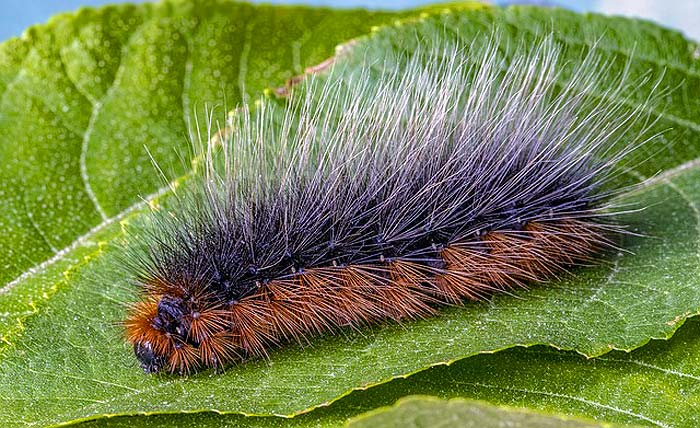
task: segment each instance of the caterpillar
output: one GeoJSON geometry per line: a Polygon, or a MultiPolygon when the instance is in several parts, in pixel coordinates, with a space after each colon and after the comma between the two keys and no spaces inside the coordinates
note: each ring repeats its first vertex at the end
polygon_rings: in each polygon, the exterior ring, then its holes
{"type": "Polygon", "coordinates": [[[626,230],[617,220],[612,197],[622,190],[614,183],[629,154],[642,143],[647,129],[642,110],[606,100],[626,100],[629,87],[625,73],[613,76],[610,65],[591,52],[578,63],[561,63],[561,49],[551,36],[540,37],[534,45],[515,47],[507,59],[492,34],[484,43],[467,45],[438,39],[380,62],[356,52],[362,67],[338,60],[319,74],[300,79],[284,101],[262,97],[253,108],[242,107],[227,119],[226,132],[197,147],[202,166],[186,189],[176,191],[169,205],[154,209],[140,225],[129,232],[123,252],[124,265],[140,293],[124,321],[127,339],[144,371],[183,374],[267,357],[272,348],[291,342],[304,343],[316,335],[383,322],[398,322],[436,315],[442,305],[458,305],[559,277],[575,266],[594,263],[616,245],[614,237],[626,230]]]}

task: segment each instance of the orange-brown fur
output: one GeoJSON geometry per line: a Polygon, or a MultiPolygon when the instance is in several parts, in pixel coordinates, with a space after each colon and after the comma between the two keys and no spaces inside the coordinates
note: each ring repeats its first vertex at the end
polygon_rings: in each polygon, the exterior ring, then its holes
{"type": "Polygon", "coordinates": [[[445,268],[432,267],[413,261],[403,261],[399,258],[382,264],[343,266],[327,266],[307,269],[290,279],[274,280],[260,286],[257,292],[231,304],[205,304],[192,319],[190,334],[195,335],[200,343],[199,348],[177,342],[152,326],[159,298],[165,293],[176,294],[183,288],[175,284],[150,284],[145,298],[134,306],[125,324],[128,342],[149,341],[158,352],[169,356],[168,365],[171,372],[188,372],[202,365],[220,367],[229,362],[249,357],[267,357],[269,348],[287,342],[303,342],[311,336],[345,327],[358,327],[364,324],[424,317],[434,314],[438,305],[458,304],[465,300],[480,300],[495,292],[503,291],[552,278],[561,273],[569,266],[588,261],[602,248],[610,245],[600,225],[578,220],[561,220],[553,222],[530,222],[518,231],[490,231],[472,241],[451,243],[439,252],[445,268]]]}

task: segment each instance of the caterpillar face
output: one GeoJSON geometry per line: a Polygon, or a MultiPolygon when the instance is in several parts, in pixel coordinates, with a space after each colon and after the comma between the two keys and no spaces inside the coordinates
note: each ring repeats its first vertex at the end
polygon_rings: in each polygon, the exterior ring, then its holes
{"type": "Polygon", "coordinates": [[[142,342],[136,342],[134,345],[134,352],[136,357],[140,363],[141,368],[147,373],[156,373],[164,369],[167,365],[167,359],[165,355],[158,355],[154,352],[153,345],[147,341],[142,342]]]}
{"type": "Polygon", "coordinates": [[[558,51],[552,39],[544,39],[533,48],[517,52],[503,71],[497,45],[459,47],[436,41],[435,51],[417,52],[400,69],[385,69],[379,79],[363,72],[356,76],[334,64],[325,80],[312,81],[279,112],[263,100],[253,113],[245,109],[217,144],[203,148],[205,170],[189,191],[177,195],[171,208],[153,212],[144,232],[131,234],[133,276],[141,292],[126,321],[127,338],[145,372],[187,373],[202,368],[219,368],[254,357],[266,357],[270,348],[289,342],[306,343],[311,336],[376,323],[432,316],[442,306],[483,299],[495,293],[555,278],[578,264],[593,262],[603,251],[614,247],[611,236],[622,231],[610,210],[610,180],[618,164],[634,147],[634,138],[628,137],[640,114],[604,100],[622,98],[623,84],[596,91],[608,96],[584,97],[575,85],[592,88],[606,67],[589,58],[572,74],[571,83],[562,83],[556,67],[558,51]],[[617,152],[610,148],[631,141],[617,152]]]}
{"type": "Polygon", "coordinates": [[[131,315],[126,322],[128,340],[133,343],[134,352],[144,371],[151,373],[159,372],[163,370],[180,373],[187,373],[198,367],[205,366],[220,368],[223,361],[230,360],[235,352],[235,342],[231,334],[231,325],[225,311],[218,308],[219,304],[209,296],[200,293],[194,294],[165,294],[133,306],[131,315]]]}
{"type": "Polygon", "coordinates": [[[134,312],[127,322],[127,333],[130,339],[134,344],[134,352],[142,367],[145,371],[151,373],[160,371],[168,366],[170,356],[176,349],[188,346],[196,345],[192,340],[190,333],[191,324],[187,319],[192,317],[191,311],[182,299],[169,296],[164,296],[159,299],[148,302],[144,302],[134,307],[134,312]]]}

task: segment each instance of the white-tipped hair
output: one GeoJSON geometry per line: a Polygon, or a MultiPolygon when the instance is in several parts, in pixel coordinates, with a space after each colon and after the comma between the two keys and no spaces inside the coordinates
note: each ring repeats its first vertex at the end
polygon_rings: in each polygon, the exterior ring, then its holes
{"type": "Polygon", "coordinates": [[[641,142],[647,130],[641,106],[632,110],[625,105],[629,83],[624,72],[619,76],[593,52],[576,64],[563,62],[553,37],[545,37],[533,46],[512,48],[508,57],[500,50],[498,36],[491,34],[487,43],[466,45],[432,39],[415,51],[399,53],[382,61],[372,61],[360,42],[330,69],[304,80],[285,101],[263,99],[252,108],[242,107],[228,120],[224,137],[199,148],[204,166],[190,191],[180,192],[172,207],[153,214],[151,221],[133,235],[130,265],[146,297],[130,320],[130,338],[145,369],[153,371],[169,365],[170,371],[185,371],[196,365],[217,366],[237,355],[265,355],[267,346],[344,325],[428,315],[435,305],[451,303],[547,278],[611,245],[606,235],[619,229],[606,204],[615,191],[610,182],[620,161],[641,142]],[[208,316],[207,329],[195,326],[208,316]]]}

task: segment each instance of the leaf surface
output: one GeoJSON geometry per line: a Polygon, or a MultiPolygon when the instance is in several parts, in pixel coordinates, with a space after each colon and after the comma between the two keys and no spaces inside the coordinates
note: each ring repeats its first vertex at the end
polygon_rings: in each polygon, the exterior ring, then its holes
{"type": "MultiPolygon", "coordinates": [[[[426,37],[447,36],[469,40],[489,34],[494,24],[503,30],[503,46],[552,29],[573,63],[603,34],[598,47],[620,72],[629,64],[631,78],[663,75],[662,86],[672,88],[663,106],[648,112],[664,134],[646,147],[640,156],[653,158],[630,173],[637,180],[660,173],[625,199],[647,209],[629,215],[626,222],[645,236],[625,238],[625,252],[612,257],[609,265],[578,271],[574,277],[482,303],[446,310],[440,317],[399,326],[380,326],[357,333],[319,339],[304,349],[293,346],[274,352],[270,361],[245,364],[218,375],[204,372],[188,378],[143,375],[122,338],[118,324],[132,295],[123,278],[110,277],[109,243],[121,237],[121,222],[139,214],[138,195],[158,194],[160,180],[150,164],[149,153],[170,177],[187,173],[174,148],[185,152],[188,123],[198,129],[189,111],[208,102],[242,102],[298,72],[329,55],[336,43],[367,30],[372,23],[389,21],[392,15],[296,8],[260,7],[217,1],[204,8],[182,2],[113,7],[55,18],[48,26],[31,29],[26,38],[6,42],[0,49],[0,120],[3,166],[0,196],[7,207],[0,215],[4,236],[0,251],[7,264],[0,298],[1,330],[5,344],[0,369],[0,422],[5,426],[52,425],[107,415],[207,411],[247,414],[293,415],[331,402],[351,392],[468,356],[523,345],[546,344],[596,357],[614,349],[634,349],[654,338],[668,338],[686,318],[700,312],[699,236],[700,76],[696,45],[674,32],[640,21],[575,14],[555,9],[522,8],[461,10],[378,30],[357,44],[379,59],[387,49],[411,49],[414,31],[426,37]]],[[[608,101],[638,105],[656,80],[647,79],[629,99],[608,101]]]]}

